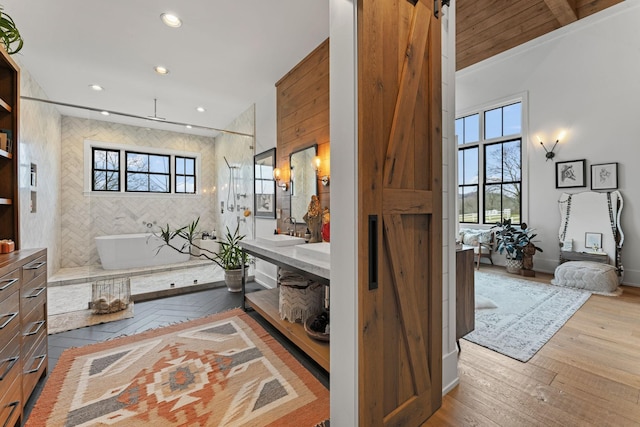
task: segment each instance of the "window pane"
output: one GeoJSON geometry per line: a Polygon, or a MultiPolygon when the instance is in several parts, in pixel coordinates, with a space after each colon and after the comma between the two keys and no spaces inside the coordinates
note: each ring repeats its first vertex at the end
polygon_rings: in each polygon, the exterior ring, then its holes
{"type": "Polygon", "coordinates": [[[516,103],[503,108],[503,135],[507,136],[508,135],[521,134],[522,109],[522,103],[516,103]]]}
{"type": "Polygon", "coordinates": [[[464,142],[464,137],[463,133],[464,125],[464,118],[460,118],[455,120],[455,134],[457,138],[457,144],[463,144],[464,142]]]}
{"type": "Polygon", "coordinates": [[[127,176],[127,191],[148,191],[149,187],[149,175],[145,173],[128,173],[127,176]]]}
{"type": "Polygon", "coordinates": [[[520,140],[503,143],[503,180],[506,182],[521,181],[521,144],[520,140]]]}
{"type": "Polygon", "coordinates": [[[144,172],[148,171],[148,155],[135,153],[127,153],[127,171],[138,172],[144,172]]]}
{"type": "Polygon", "coordinates": [[[502,217],[502,202],[501,187],[503,186],[499,185],[487,185],[485,188],[485,198],[484,202],[485,206],[485,216],[484,223],[495,223],[501,221],[502,217]]]}
{"type": "Polygon", "coordinates": [[[94,171],[93,180],[93,190],[100,191],[104,191],[106,188],[106,172],[102,171],[94,171]]]}
{"type": "Polygon", "coordinates": [[[260,175],[257,175],[256,178],[270,180],[268,179],[272,179],[273,175],[273,166],[269,165],[260,165],[260,175]]]}
{"type": "Polygon", "coordinates": [[[106,169],[106,152],[102,150],[94,150],[94,168],[97,169],[106,169]]]}
{"type": "Polygon", "coordinates": [[[475,115],[464,117],[464,143],[478,142],[479,138],[479,114],[473,114],[475,115]]]}
{"type": "Polygon", "coordinates": [[[459,207],[461,212],[459,212],[459,221],[462,223],[478,223],[478,186],[470,186],[459,188],[459,207]]]}
{"type": "Polygon", "coordinates": [[[159,175],[153,174],[149,176],[149,191],[154,192],[169,192],[169,175],[159,175]]]}
{"type": "Polygon", "coordinates": [[[181,175],[183,175],[185,170],[185,159],[181,157],[176,157],[175,161],[176,167],[175,173],[181,175]]]}
{"type": "Polygon", "coordinates": [[[459,150],[458,153],[458,183],[459,185],[464,184],[464,152],[467,150],[459,150]]]}
{"type": "Polygon", "coordinates": [[[496,182],[502,182],[503,172],[502,166],[503,166],[502,148],[502,144],[498,143],[499,144],[485,145],[485,182],[489,183],[496,182]]]}
{"type": "Polygon", "coordinates": [[[195,181],[194,177],[190,176],[187,176],[185,182],[186,182],[185,191],[187,193],[195,193],[195,181]]]}
{"type": "Polygon", "coordinates": [[[157,173],[169,173],[169,156],[165,156],[149,155],[149,171],[157,173]]]}
{"type": "Polygon", "coordinates": [[[515,184],[505,184],[503,187],[503,199],[502,203],[503,209],[503,218],[507,219],[511,218],[513,223],[520,224],[521,194],[521,188],[519,183],[515,184]]]}
{"type": "Polygon", "coordinates": [[[185,160],[185,170],[187,175],[195,175],[195,159],[187,158],[185,160]]]}
{"type": "Polygon", "coordinates": [[[176,185],[175,192],[178,193],[185,193],[186,186],[185,181],[185,176],[176,176],[176,185]]]}
{"type": "Polygon", "coordinates": [[[106,169],[111,170],[119,170],[119,152],[112,151],[108,151],[107,153],[106,160],[106,169]]]}
{"type": "Polygon", "coordinates": [[[263,193],[261,194],[274,194],[275,190],[275,186],[273,181],[271,180],[263,180],[262,183],[262,187],[263,193]]]}
{"type": "Polygon", "coordinates": [[[496,138],[502,136],[502,108],[498,108],[485,112],[485,139],[489,139],[496,138]]]}
{"type": "Polygon", "coordinates": [[[109,191],[119,191],[120,187],[119,186],[119,172],[109,171],[107,172],[106,173],[106,190],[109,191]]]}
{"type": "Polygon", "coordinates": [[[478,146],[473,148],[464,150],[464,177],[463,184],[478,184],[478,173],[479,169],[478,162],[478,146]]]}

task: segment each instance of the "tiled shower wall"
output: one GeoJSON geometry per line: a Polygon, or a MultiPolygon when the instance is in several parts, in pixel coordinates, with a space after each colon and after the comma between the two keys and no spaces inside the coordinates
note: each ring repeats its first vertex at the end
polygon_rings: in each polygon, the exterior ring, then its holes
{"type": "MultiPolygon", "coordinates": [[[[52,274],[59,268],[60,238],[58,223],[60,215],[60,190],[61,156],[60,142],[61,134],[61,116],[54,106],[40,102],[22,99],[20,108],[19,155],[20,168],[19,173],[20,243],[22,248],[48,248],[48,273],[52,274]],[[30,185],[30,164],[37,165],[37,179],[35,187],[30,185]],[[36,200],[35,213],[30,209],[32,190],[35,194],[36,200]]],[[[26,96],[47,99],[47,96],[25,68],[21,66],[21,95],[26,96]]]]}
{"type": "MultiPolygon", "coordinates": [[[[240,223],[240,233],[246,236],[245,240],[254,239],[254,207],[253,158],[255,151],[254,138],[226,133],[222,133],[215,138],[216,154],[215,163],[216,179],[215,206],[218,238],[222,236],[227,226],[232,233],[240,223]],[[234,179],[231,183],[231,172],[225,161],[225,157],[233,171],[234,179]],[[221,203],[224,203],[224,212],[222,212],[221,203]],[[246,211],[249,216],[244,216],[246,211]]],[[[255,104],[248,109],[225,128],[226,129],[251,135],[255,135],[255,104]]]]}
{"type": "Polygon", "coordinates": [[[146,222],[154,224],[152,231],[159,231],[159,226],[169,224],[173,229],[186,225],[200,216],[200,227],[205,230],[216,228],[212,190],[217,185],[214,181],[218,175],[219,162],[215,155],[216,150],[213,138],[112,123],[97,120],[64,116],[62,122],[61,230],[61,267],[99,266],[100,262],[94,240],[95,236],[147,232],[146,222]],[[122,193],[114,196],[84,194],[83,172],[84,164],[84,139],[130,145],[134,147],[151,147],[201,153],[201,171],[197,178],[203,191],[197,195],[165,195],[122,193]]]}

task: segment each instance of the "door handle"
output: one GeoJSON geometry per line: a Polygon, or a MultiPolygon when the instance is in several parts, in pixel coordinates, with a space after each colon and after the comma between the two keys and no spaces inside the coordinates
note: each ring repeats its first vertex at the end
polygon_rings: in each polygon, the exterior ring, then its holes
{"type": "Polygon", "coordinates": [[[374,290],[378,288],[378,219],[377,215],[369,215],[368,220],[368,233],[369,241],[368,256],[369,260],[368,264],[369,270],[369,290],[374,290]]]}

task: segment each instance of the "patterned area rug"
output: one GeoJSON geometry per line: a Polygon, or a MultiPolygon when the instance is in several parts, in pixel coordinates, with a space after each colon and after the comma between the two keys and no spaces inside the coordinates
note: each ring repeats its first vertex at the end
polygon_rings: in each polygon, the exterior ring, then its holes
{"type": "Polygon", "coordinates": [[[475,330],[463,338],[523,362],[528,361],[566,322],[588,299],[592,293],[583,290],[558,287],[495,274],[475,271],[475,293],[477,299],[488,299],[495,304],[496,308],[475,308],[475,330]]]}
{"type": "Polygon", "coordinates": [[[241,310],[237,309],[228,312],[98,344],[67,350],[61,356],[27,422],[26,426],[157,426],[313,426],[329,418],[329,392],[296,360],[259,325],[241,310]]]}

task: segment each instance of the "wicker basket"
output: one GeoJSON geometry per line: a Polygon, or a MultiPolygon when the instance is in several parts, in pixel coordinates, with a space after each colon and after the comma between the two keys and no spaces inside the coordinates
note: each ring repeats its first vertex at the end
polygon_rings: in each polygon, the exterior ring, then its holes
{"type": "Polygon", "coordinates": [[[100,280],[92,283],[92,293],[91,306],[94,314],[104,314],[111,313],[123,310],[128,307],[130,300],[130,280],[127,276],[126,278],[120,278],[100,280]]]}

